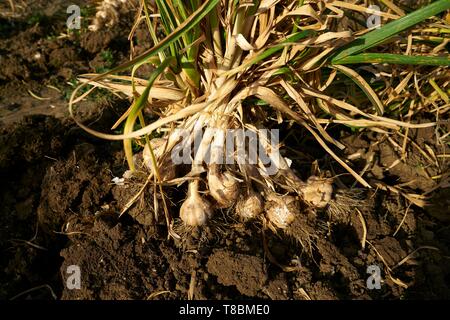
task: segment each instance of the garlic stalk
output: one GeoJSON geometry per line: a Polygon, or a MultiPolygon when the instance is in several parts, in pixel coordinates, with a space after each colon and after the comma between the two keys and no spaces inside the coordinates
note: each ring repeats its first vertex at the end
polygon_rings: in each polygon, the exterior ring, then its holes
{"type": "Polygon", "coordinates": [[[237,200],[239,193],[239,183],[233,175],[227,171],[221,173],[220,166],[223,162],[223,151],[225,147],[225,130],[216,130],[216,133],[211,151],[210,164],[209,164],[207,177],[209,190],[211,195],[216,201],[220,208],[227,208],[233,205],[237,200]]]}
{"type": "MultiPolygon", "coordinates": [[[[285,158],[280,154],[278,146],[273,146],[268,140],[267,134],[263,130],[258,130],[258,135],[260,144],[265,150],[270,160],[272,166],[274,166],[276,174],[274,175],[269,174],[268,170],[260,163],[264,161],[259,161],[260,171],[263,176],[273,176],[274,180],[278,180],[277,182],[284,184],[292,189],[288,191],[294,191],[298,193],[300,188],[305,184],[293,171],[288,164],[285,158]]],[[[259,156],[261,159],[261,154],[259,156]]]]}
{"type": "Polygon", "coordinates": [[[208,127],[205,130],[204,134],[196,152],[192,166],[191,174],[193,175],[197,175],[203,172],[204,172],[203,165],[203,163],[207,154],[208,150],[209,149],[214,135],[214,131],[212,128],[208,127]]]}

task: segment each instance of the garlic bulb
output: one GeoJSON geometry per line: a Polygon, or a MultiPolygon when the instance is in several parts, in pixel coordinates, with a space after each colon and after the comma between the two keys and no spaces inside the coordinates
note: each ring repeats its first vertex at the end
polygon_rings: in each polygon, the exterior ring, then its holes
{"type": "Polygon", "coordinates": [[[198,189],[199,180],[195,180],[189,183],[188,194],[180,209],[180,217],[184,224],[188,226],[199,226],[204,225],[207,221],[212,215],[212,208],[209,202],[200,196],[198,189]]]}
{"type": "Polygon", "coordinates": [[[250,188],[247,194],[241,196],[236,205],[236,214],[240,217],[245,220],[253,219],[257,217],[263,210],[263,200],[261,196],[252,189],[250,188]]]}
{"type": "Polygon", "coordinates": [[[211,196],[215,199],[217,203],[220,208],[227,208],[233,205],[236,201],[238,197],[239,193],[239,182],[228,172],[221,173],[218,168],[218,164],[213,164],[209,166],[207,178],[208,180],[208,185],[211,196]]]}
{"type": "Polygon", "coordinates": [[[151,154],[150,147],[151,146],[153,150],[154,155],[157,161],[163,157],[165,158],[162,160],[163,164],[158,167],[160,177],[162,181],[168,181],[173,179],[176,177],[176,173],[175,166],[170,156],[165,156],[164,153],[166,147],[167,139],[163,138],[155,138],[150,141],[150,146],[146,144],[145,145],[142,156],[145,167],[149,170],[153,172],[153,160],[151,154]]]}
{"type": "Polygon", "coordinates": [[[305,201],[313,206],[317,208],[323,208],[327,206],[331,200],[333,191],[332,183],[332,179],[322,179],[316,176],[312,176],[308,178],[306,185],[305,184],[301,189],[302,194],[305,201]]]}
{"type": "Polygon", "coordinates": [[[275,194],[269,194],[267,198],[268,202],[266,204],[266,216],[271,225],[283,229],[287,228],[289,224],[293,222],[295,215],[299,210],[299,206],[298,202],[295,197],[291,196],[279,196],[275,194]]]}
{"type": "Polygon", "coordinates": [[[150,147],[148,144],[145,144],[143,152],[144,163],[147,168],[151,170],[152,166],[152,160],[150,148],[151,145],[155,158],[160,159],[163,154],[165,150],[164,151],[167,141],[167,139],[163,138],[155,138],[151,140],[150,139],[150,147]]]}

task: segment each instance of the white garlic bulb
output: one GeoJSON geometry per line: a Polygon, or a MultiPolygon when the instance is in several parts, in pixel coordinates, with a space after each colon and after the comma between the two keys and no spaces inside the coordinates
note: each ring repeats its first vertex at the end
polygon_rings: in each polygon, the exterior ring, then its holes
{"type": "Polygon", "coordinates": [[[322,179],[316,176],[312,176],[308,178],[308,179],[305,185],[301,189],[302,194],[303,198],[306,202],[314,207],[319,208],[323,208],[327,206],[331,200],[333,191],[332,183],[332,179],[322,179]]]}
{"type": "Polygon", "coordinates": [[[264,205],[262,197],[256,192],[250,188],[247,194],[241,196],[236,205],[236,214],[244,220],[254,219],[260,214],[262,213],[263,209],[263,205],[264,205]]]}
{"type": "Polygon", "coordinates": [[[184,224],[188,226],[199,226],[204,225],[207,221],[212,215],[212,208],[209,202],[205,199],[199,194],[198,190],[199,180],[195,180],[190,182],[187,196],[180,209],[180,217],[184,224]]]}
{"type": "Polygon", "coordinates": [[[231,173],[227,172],[221,173],[218,168],[218,165],[212,164],[208,169],[208,173],[207,177],[208,181],[208,185],[211,196],[215,199],[217,203],[220,208],[227,208],[233,205],[236,201],[238,197],[239,193],[239,182],[231,173]]]}
{"type": "Polygon", "coordinates": [[[295,214],[297,214],[299,210],[299,206],[298,202],[295,197],[291,196],[280,196],[272,193],[267,196],[268,203],[267,201],[266,206],[266,216],[270,224],[278,228],[284,229],[287,228],[290,223],[292,223],[295,218],[295,214]]]}
{"type": "Polygon", "coordinates": [[[162,181],[168,181],[174,179],[176,176],[176,171],[175,166],[170,156],[165,156],[164,153],[166,146],[167,139],[163,138],[155,138],[150,141],[150,145],[145,143],[144,149],[142,154],[143,158],[143,162],[146,168],[152,172],[153,172],[153,161],[151,153],[150,147],[151,146],[156,160],[162,159],[163,165],[160,165],[158,169],[160,177],[162,181]]]}

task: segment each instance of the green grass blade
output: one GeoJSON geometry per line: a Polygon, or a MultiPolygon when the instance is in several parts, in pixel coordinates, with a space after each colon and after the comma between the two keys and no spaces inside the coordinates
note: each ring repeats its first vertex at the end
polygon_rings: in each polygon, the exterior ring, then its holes
{"type": "Polygon", "coordinates": [[[334,65],[333,68],[339,71],[354,81],[358,86],[366,95],[372,103],[378,115],[383,115],[384,111],[384,107],[381,101],[378,96],[369,84],[365,80],[365,79],[352,69],[345,66],[334,65]]]}
{"type": "Polygon", "coordinates": [[[176,9],[178,10],[180,16],[183,21],[187,19],[188,17],[187,11],[185,7],[187,5],[182,2],[184,1],[178,0],[173,0],[173,4],[176,9]]]}
{"type": "Polygon", "coordinates": [[[162,24],[167,34],[169,34],[174,30],[176,29],[177,25],[177,23],[172,11],[168,8],[168,4],[167,1],[156,0],[155,2],[158,8],[158,12],[159,12],[162,24]]]}
{"type": "Polygon", "coordinates": [[[426,6],[392,22],[391,22],[380,28],[370,32],[360,37],[338,51],[331,61],[334,64],[339,62],[340,60],[352,55],[358,54],[383,42],[395,35],[423,21],[428,18],[438,14],[446,10],[450,9],[450,0],[438,0],[426,6]]]}
{"type": "MultiPolygon", "coordinates": [[[[177,19],[175,15],[176,13],[172,10],[170,1],[164,1],[156,0],[155,2],[158,8],[159,15],[166,34],[172,33],[178,26],[177,19]]],[[[170,52],[169,56],[175,56],[179,50],[183,47],[180,43],[180,39],[171,43],[169,47],[170,52]]],[[[186,33],[182,35],[182,39],[186,37],[186,33]]]]}
{"type": "Polygon", "coordinates": [[[430,84],[435,90],[439,95],[443,101],[447,104],[449,104],[450,103],[450,99],[448,95],[443,91],[435,81],[436,80],[430,79],[429,82],[430,84]]]}
{"type": "Polygon", "coordinates": [[[406,65],[416,65],[439,66],[450,66],[450,57],[443,57],[421,56],[411,56],[396,54],[374,53],[364,53],[346,57],[334,62],[335,65],[355,64],[372,63],[384,63],[406,65]]]}

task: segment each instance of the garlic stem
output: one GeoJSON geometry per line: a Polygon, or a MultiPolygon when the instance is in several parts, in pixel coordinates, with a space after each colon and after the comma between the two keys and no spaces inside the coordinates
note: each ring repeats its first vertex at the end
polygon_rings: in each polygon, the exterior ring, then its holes
{"type": "MultiPolygon", "coordinates": [[[[305,186],[305,182],[302,181],[293,171],[289,166],[285,158],[280,154],[279,147],[269,143],[266,132],[262,130],[259,130],[260,143],[267,153],[272,165],[275,169],[271,168],[270,173],[269,170],[260,164],[261,171],[262,171],[264,176],[274,176],[284,184],[292,189],[291,191],[300,192],[299,190],[305,186]]],[[[261,157],[261,151],[260,153],[260,159],[261,157]]]]}
{"type": "MultiPolygon", "coordinates": [[[[200,173],[204,172],[203,165],[204,160],[205,162],[205,158],[214,136],[214,129],[209,127],[207,127],[204,133],[201,141],[196,152],[192,166],[192,171],[190,172],[194,175],[200,174],[200,173]]],[[[194,137],[194,142],[196,138],[197,137],[194,137]]]]}

